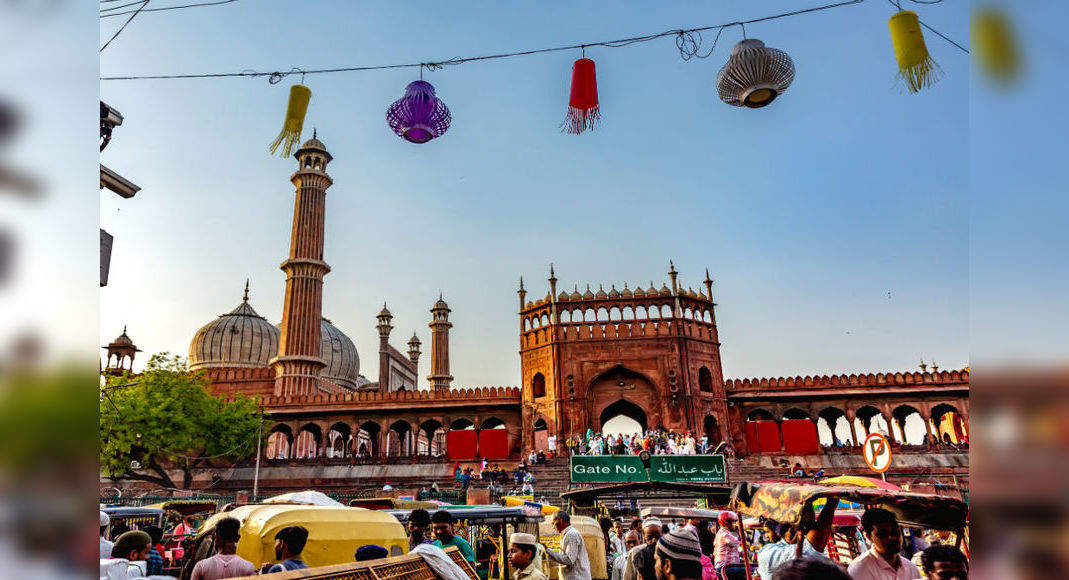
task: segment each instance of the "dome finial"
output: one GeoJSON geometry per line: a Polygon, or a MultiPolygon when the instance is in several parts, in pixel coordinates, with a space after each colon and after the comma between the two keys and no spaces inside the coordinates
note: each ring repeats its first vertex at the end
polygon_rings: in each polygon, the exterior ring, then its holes
{"type": "Polygon", "coordinates": [[[243,302],[247,303],[249,299],[250,280],[251,279],[247,278],[244,290],[243,302]]]}
{"type": "Polygon", "coordinates": [[[124,326],[123,329],[122,334],[126,334],[127,332],[127,326],[124,322],[124,326]]]}
{"type": "Polygon", "coordinates": [[[314,126],[313,129],[313,139],[317,139],[317,130],[314,126]]]}

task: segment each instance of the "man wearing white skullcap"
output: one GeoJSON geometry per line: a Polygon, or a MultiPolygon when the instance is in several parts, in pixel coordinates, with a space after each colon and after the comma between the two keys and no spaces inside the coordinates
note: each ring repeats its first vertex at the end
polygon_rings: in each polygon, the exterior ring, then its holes
{"type": "Polygon", "coordinates": [[[113,542],[109,541],[105,538],[110,522],[110,518],[105,512],[101,511],[99,513],[100,529],[100,559],[110,558],[113,547],[113,542]]]}
{"type": "Polygon", "coordinates": [[[560,570],[560,580],[591,580],[590,564],[584,540],[580,532],[571,525],[570,514],[562,509],[554,513],[553,518],[554,527],[560,534],[560,551],[546,549],[546,554],[548,558],[561,565],[560,570]]]}
{"type": "Polygon", "coordinates": [[[629,551],[627,555],[627,562],[623,574],[623,580],[655,580],[654,559],[654,547],[663,534],[663,524],[658,518],[648,517],[642,523],[642,530],[645,543],[638,546],[629,551]]]}
{"type": "Polygon", "coordinates": [[[517,580],[548,580],[541,569],[540,560],[537,556],[539,548],[535,535],[525,533],[513,533],[510,537],[507,558],[513,570],[512,579],[517,580]]]}

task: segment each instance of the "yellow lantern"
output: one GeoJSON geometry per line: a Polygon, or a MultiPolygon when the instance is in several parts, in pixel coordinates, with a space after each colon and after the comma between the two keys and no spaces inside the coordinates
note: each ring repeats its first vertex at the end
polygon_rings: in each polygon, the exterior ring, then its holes
{"type": "Polygon", "coordinates": [[[899,75],[905,83],[910,92],[917,93],[923,88],[929,87],[937,81],[940,73],[939,67],[931,58],[927,50],[917,14],[911,11],[905,10],[893,15],[889,22],[890,33],[899,69],[899,75]]]}
{"type": "Polygon", "coordinates": [[[311,95],[310,89],[303,85],[298,84],[291,86],[285,121],[282,130],[268,149],[273,155],[281,145],[282,150],[281,157],[290,157],[295,145],[299,142],[307,109],[311,95]]]}
{"type": "Polygon", "coordinates": [[[1017,40],[1007,15],[1002,11],[993,7],[974,9],[971,20],[971,38],[977,60],[984,72],[992,79],[1003,84],[1009,84],[1016,80],[1020,71],[1020,60],[1017,40]]]}

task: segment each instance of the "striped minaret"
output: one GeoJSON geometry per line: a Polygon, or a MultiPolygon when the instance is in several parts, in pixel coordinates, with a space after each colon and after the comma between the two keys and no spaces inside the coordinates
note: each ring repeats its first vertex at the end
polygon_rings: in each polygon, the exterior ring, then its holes
{"type": "Polygon", "coordinates": [[[318,374],[327,365],[321,357],[322,286],[324,276],[331,270],[323,260],[324,242],[325,195],[332,182],[325,170],[332,157],[314,134],[312,139],[304,143],[294,155],[299,163],[298,169],[290,178],[296,189],[289,258],[279,266],[287,275],[278,356],[270,361],[276,373],[275,394],[279,396],[310,394],[320,391],[318,374]]]}

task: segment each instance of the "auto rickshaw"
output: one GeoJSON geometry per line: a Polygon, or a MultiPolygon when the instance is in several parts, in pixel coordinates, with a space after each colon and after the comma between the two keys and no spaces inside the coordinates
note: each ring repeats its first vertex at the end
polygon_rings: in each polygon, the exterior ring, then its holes
{"type": "Polygon", "coordinates": [[[191,550],[192,557],[187,558],[182,570],[182,580],[188,580],[196,562],[213,555],[214,549],[212,533],[217,522],[224,517],[233,517],[241,522],[241,535],[236,554],[260,567],[266,563],[278,563],[274,552],[275,536],[282,528],[297,524],[309,530],[309,536],[301,558],[311,567],[325,566],[352,562],[356,551],[359,547],[370,544],[383,545],[394,557],[408,552],[408,538],[402,525],[387,512],[340,506],[319,506],[284,504],[252,504],[236,507],[228,512],[216,514],[206,520],[198,531],[191,550]]]}
{"type": "Polygon", "coordinates": [[[163,555],[165,570],[179,566],[185,553],[184,542],[195,537],[196,531],[206,517],[218,511],[218,503],[214,500],[196,499],[174,499],[149,505],[145,507],[163,510],[164,514],[164,522],[161,527],[163,531],[163,555]],[[189,534],[180,535],[173,533],[174,529],[184,518],[190,518],[194,532],[189,534]]]}
{"type": "MultiPolygon", "coordinates": [[[[448,505],[426,510],[432,514],[439,510],[445,510],[452,514],[456,521],[454,533],[464,538],[471,544],[476,556],[475,570],[481,580],[508,580],[510,576],[508,563],[506,558],[508,537],[511,531],[518,530],[535,534],[537,525],[542,519],[541,515],[531,513],[519,507],[505,507],[494,505],[448,505]]],[[[392,510],[387,512],[395,516],[399,522],[406,525],[412,510],[392,510]]]]}
{"type": "MultiPolygon", "coordinates": [[[[870,508],[879,507],[893,512],[902,527],[954,532],[957,547],[968,557],[968,507],[964,502],[956,498],[859,486],[767,482],[739,483],[732,494],[731,504],[739,513],[783,523],[800,524],[803,511],[808,505],[818,514],[824,501],[833,498],[870,508]]],[[[850,562],[868,548],[859,533],[860,515],[857,511],[836,512],[834,541],[825,548],[829,555],[841,562],[850,562]]]]}
{"type": "MultiPolygon", "coordinates": [[[[577,529],[583,537],[590,564],[591,578],[596,579],[605,579],[609,577],[607,564],[605,539],[601,527],[596,519],[588,516],[571,515],[571,525],[577,529]]],[[[545,520],[539,526],[539,533],[540,541],[548,547],[554,550],[560,550],[560,536],[550,520],[545,520]]],[[[559,578],[559,566],[554,563],[546,557],[542,560],[548,567],[547,576],[552,580],[559,578]]]]}
{"type": "Polygon", "coordinates": [[[134,507],[106,506],[100,509],[109,516],[109,537],[114,538],[120,535],[115,532],[143,528],[152,524],[163,528],[165,511],[157,507],[134,507]]]}

